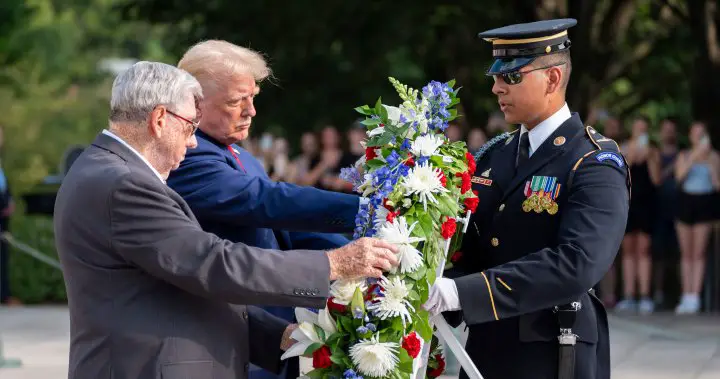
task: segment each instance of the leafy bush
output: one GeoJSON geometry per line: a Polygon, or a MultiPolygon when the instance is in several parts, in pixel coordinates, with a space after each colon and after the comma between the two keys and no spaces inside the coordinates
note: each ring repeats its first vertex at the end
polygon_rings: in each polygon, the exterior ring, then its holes
{"type": "MultiPolygon", "coordinates": [[[[15,247],[11,247],[9,267],[10,287],[13,296],[19,298],[24,304],[49,303],[66,303],[66,293],[62,273],[57,269],[26,254],[15,247]]],[[[15,239],[57,260],[57,255],[54,244],[54,238],[51,216],[31,216],[20,214],[16,214],[11,221],[10,231],[15,239]]]]}

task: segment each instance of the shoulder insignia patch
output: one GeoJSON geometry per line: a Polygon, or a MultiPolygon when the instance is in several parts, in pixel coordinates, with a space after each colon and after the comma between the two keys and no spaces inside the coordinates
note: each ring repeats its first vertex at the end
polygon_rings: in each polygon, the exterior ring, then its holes
{"type": "Polygon", "coordinates": [[[498,143],[510,138],[514,132],[505,132],[488,141],[488,142],[481,147],[474,157],[476,162],[480,160],[485,154],[488,150],[498,143]]]}
{"type": "Polygon", "coordinates": [[[620,168],[624,167],[624,159],[617,153],[604,151],[606,152],[600,152],[602,153],[596,155],[596,159],[600,162],[603,162],[609,160],[613,161],[620,168]]]}

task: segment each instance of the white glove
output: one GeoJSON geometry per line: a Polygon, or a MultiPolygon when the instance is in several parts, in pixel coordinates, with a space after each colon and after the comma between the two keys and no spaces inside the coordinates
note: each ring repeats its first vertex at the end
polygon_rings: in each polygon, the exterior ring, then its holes
{"type": "Polygon", "coordinates": [[[438,278],[430,289],[428,299],[426,303],[422,307],[433,316],[446,311],[456,311],[461,309],[458,292],[454,280],[446,278],[438,278]]]}

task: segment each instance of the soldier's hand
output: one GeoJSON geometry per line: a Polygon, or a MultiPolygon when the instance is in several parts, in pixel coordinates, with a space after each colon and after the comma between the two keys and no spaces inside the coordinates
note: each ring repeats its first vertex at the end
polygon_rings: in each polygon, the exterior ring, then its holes
{"type": "Polygon", "coordinates": [[[328,252],[328,256],[330,264],[330,280],[347,279],[352,279],[366,277],[372,277],[376,278],[382,276],[383,272],[389,271],[393,268],[398,266],[399,262],[397,256],[398,248],[393,245],[381,240],[373,238],[361,238],[342,247],[328,252]]]}

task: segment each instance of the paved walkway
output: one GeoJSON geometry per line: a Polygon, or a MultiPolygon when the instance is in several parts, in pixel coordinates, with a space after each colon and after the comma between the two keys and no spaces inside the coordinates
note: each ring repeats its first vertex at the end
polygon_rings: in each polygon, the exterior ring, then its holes
{"type": "MultiPolygon", "coordinates": [[[[670,314],[657,314],[649,317],[629,316],[614,316],[611,320],[611,333],[613,366],[612,379],[720,379],[720,315],[676,317],[670,314]]],[[[6,369],[0,368],[0,379],[67,379],[67,365],[69,330],[67,307],[40,307],[0,308],[0,338],[4,344],[4,358],[20,358],[23,364],[22,368],[6,369]]]]}

